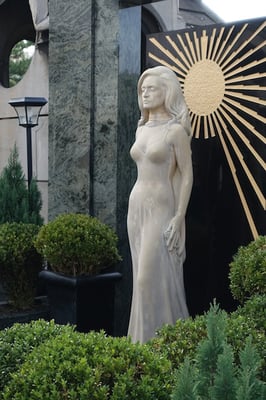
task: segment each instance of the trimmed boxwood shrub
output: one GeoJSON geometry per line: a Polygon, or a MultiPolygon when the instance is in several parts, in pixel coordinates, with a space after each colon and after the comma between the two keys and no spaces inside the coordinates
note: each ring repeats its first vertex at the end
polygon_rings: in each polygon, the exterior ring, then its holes
{"type": "Polygon", "coordinates": [[[233,257],[233,260],[230,264],[230,271],[229,275],[230,283],[230,287],[233,297],[241,303],[243,304],[245,300],[257,294],[266,294],[266,236],[259,236],[258,238],[250,243],[246,246],[241,246],[233,257]]]}
{"type": "Polygon", "coordinates": [[[37,235],[39,230],[39,226],[32,224],[17,222],[12,222],[10,223],[0,224],[0,278],[3,286],[6,290],[9,300],[16,309],[26,309],[33,305],[37,286],[38,274],[42,267],[42,258],[37,252],[33,244],[33,242],[37,235]]]}
{"type": "Polygon", "coordinates": [[[53,321],[47,322],[43,320],[39,320],[24,324],[15,323],[12,327],[0,330],[0,400],[1,398],[1,394],[4,387],[9,381],[12,373],[20,368],[22,364],[31,351],[42,343],[58,335],[60,335],[64,332],[72,332],[74,328],[70,326],[56,325],[53,321]]]}
{"type": "Polygon", "coordinates": [[[194,318],[190,318],[183,320],[177,320],[174,325],[164,325],[157,333],[156,337],[150,340],[147,344],[152,347],[152,351],[165,353],[167,357],[171,362],[174,368],[178,368],[179,366],[184,360],[187,355],[193,355],[195,352],[200,340],[206,337],[206,320],[204,315],[194,318]]]}
{"type": "Polygon", "coordinates": [[[170,362],[160,354],[157,355],[150,351],[149,347],[144,345],[131,343],[130,339],[108,337],[102,332],[91,332],[87,334],[76,332],[65,332],[34,349],[20,369],[12,375],[12,379],[5,387],[3,393],[3,400],[31,400],[35,399],[50,400],[60,400],[64,399],[73,400],[128,400],[165,400],[169,398],[173,382],[173,376],[170,362]]]}
{"type": "Polygon", "coordinates": [[[66,213],[60,215],[42,227],[35,241],[35,246],[37,250],[48,262],[52,271],[72,276],[83,275],[94,275],[118,261],[121,260],[117,247],[118,239],[116,234],[113,229],[96,218],[85,214],[66,213]]]}

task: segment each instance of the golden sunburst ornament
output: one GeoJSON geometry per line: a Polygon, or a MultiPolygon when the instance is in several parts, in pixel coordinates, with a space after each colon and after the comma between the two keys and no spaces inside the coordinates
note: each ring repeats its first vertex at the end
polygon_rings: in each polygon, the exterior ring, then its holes
{"type": "Polygon", "coordinates": [[[266,86],[265,81],[266,75],[265,20],[254,20],[239,24],[219,25],[192,30],[169,32],[149,35],[147,45],[147,58],[149,66],[161,64],[169,67],[177,73],[190,113],[193,134],[194,138],[209,138],[218,135],[221,144],[250,227],[253,237],[256,238],[259,234],[239,176],[244,174],[248,181],[261,207],[265,210],[266,201],[261,182],[257,182],[252,173],[251,168],[247,159],[253,158],[251,165],[256,161],[264,174],[266,169],[265,160],[265,124],[266,86]]]}

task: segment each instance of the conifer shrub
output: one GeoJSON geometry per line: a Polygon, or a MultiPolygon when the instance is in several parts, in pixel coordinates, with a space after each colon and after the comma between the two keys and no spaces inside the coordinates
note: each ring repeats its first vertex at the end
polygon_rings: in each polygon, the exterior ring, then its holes
{"type": "MultiPolygon", "coordinates": [[[[184,361],[186,357],[193,357],[196,352],[199,342],[207,337],[207,314],[191,318],[184,320],[177,320],[176,325],[165,325],[158,331],[156,337],[150,340],[148,344],[152,351],[163,353],[171,361],[173,368],[177,369],[184,361]]],[[[234,353],[235,362],[239,364],[239,355],[248,337],[251,337],[253,343],[256,347],[262,361],[259,372],[261,379],[266,378],[266,352],[265,348],[266,338],[265,330],[260,328],[255,319],[244,310],[242,314],[242,307],[239,310],[230,314],[226,314],[225,335],[227,342],[231,346],[234,353]]],[[[265,321],[265,316],[263,316],[263,321],[265,321]]],[[[264,313],[261,309],[260,314],[264,313]]]]}
{"type": "Polygon", "coordinates": [[[34,321],[24,324],[15,323],[12,327],[0,330],[0,400],[1,398],[1,394],[5,385],[10,381],[12,372],[19,370],[25,360],[33,349],[37,347],[42,343],[58,335],[60,335],[64,332],[72,332],[74,328],[67,325],[58,325],[54,323],[54,321],[47,322],[43,320],[37,320],[39,321],[34,321]]]}
{"type": "Polygon", "coordinates": [[[230,283],[230,287],[233,297],[242,304],[248,299],[253,296],[259,294],[259,295],[266,294],[266,236],[259,236],[258,238],[250,243],[246,246],[240,246],[233,258],[233,260],[230,264],[230,271],[229,275],[230,283]]]}
{"type": "Polygon", "coordinates": [[[213,306],[210,310],[206,317],[207,331],[207,337],[200,342],[196,352],[193,357],[186,357],[184,362],[180,367],[177,373],[177,377],[175,386],[172,396],[172,400],[261,400],[265,399],[266,390],[265,383],[259,377],[258,372],[261,364],[261,360],[256,349],[252,344],[251,338],[246,339],[244,348],[240,352],[239,361],[238,366],[235,362],[233,347],[227,342],[226,335],[226,325],[227,317],[224,311],[219,310],[217,306],[213,306]]]}
{"type": "Polygon", "coordinates": [[[20,369],[12,374],[12,378],[3,389],[3,400],[37,399],[48,400],[81,400],[85,399],[96,400],[140,400],[164,400],[169,399],[173,376],[171,372],[171,363],[161,355],[157,355],[151,352],[147,346],[139,344],[134,344],[127,338],[115,338],[106,336],[103,332],[92,332],[85,334],[77,332],[63,332],[63,333],[33,349],[20,369]]]}
{"type": "Polygon", "coordinates": [[[0,223],[11,222],[19,222],[30,223],[39,225],[43,225],[43,219],[41,216],[42,201],[40,192],[37,186],[36,180],[32,179],[29,191],[28,189],[22,167],[19,161],[19,156],[16,144],[10,154],[7,165],[3,170],[0,176],[0,223]]]}
{"type": "Polygon", "coordinates": [[[15,309],[25,309],[32,306],[36,292],[38,278],[38,274],[42,267],[42,258],[37,252],[33,244],[33,241],[37,235],[39,230],[39,226],[31,224],[12,222],[10,223],[0,224],[0,279],[3,286],[6,291],[9,300],[15,309]]]}

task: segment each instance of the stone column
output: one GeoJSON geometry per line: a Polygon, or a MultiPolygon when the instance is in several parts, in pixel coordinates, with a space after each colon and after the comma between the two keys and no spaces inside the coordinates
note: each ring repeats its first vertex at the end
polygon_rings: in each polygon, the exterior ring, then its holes
{"type": "Polygon", "coordinates": [[[49,220],[63,212],[79,212],[94,215],[115,228],[119,237],[119,245],[124,261],[119,267],[123,275],[123,280],[117,291],[116,307],[117,313],[116,334],[126,334],[129,313],[131,285],[130,257],[128,248],[126,224],[128,196],[135,178],[135,169],[129,155],[129,149],[133,142],[139,113],[137,105],[136,84],[140,73],[141,19],[141,6],[119,9],[118,0],[82,0],[76,1],[68,0],[62,1],[50,0],[49,74],[50,78],[49,119],[49,220]]]}
{"type": "Polygon", "coordinates": [[[104,0],[81,0],[74,2],[70,0],[60,1],[50,0],[50,40],[49,57],[50,95],[49,102],[50,106],[49,123],[49,220],[63,212],[80,212],[93,214],[99,217],[105,222],[115,225],[116,221],[116,183],[117,151],[116,146],[117,124],[118,37],[118,5],[116,1],[104,0]]]}

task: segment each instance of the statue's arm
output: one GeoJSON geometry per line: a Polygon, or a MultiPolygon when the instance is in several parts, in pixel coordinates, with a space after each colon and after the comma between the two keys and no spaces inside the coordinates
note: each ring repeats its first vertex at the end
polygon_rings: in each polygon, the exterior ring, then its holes
{"type": "Polygon", "coordinates": [[[167,245],[170,251],[177,246],[180,234],[182,224],[183,224],[192,189],[193,179],[193,174],[191,152],[190,139],[181,125],[174,125],[168,135],[169,144],[173,146],[175,153],[177,166],[178,172],[177,170],[178,177],[173,180],[174,189],[176,204],[176,211],[175,215],[171,221],[167,230],[168,232],[167,245]]]}

